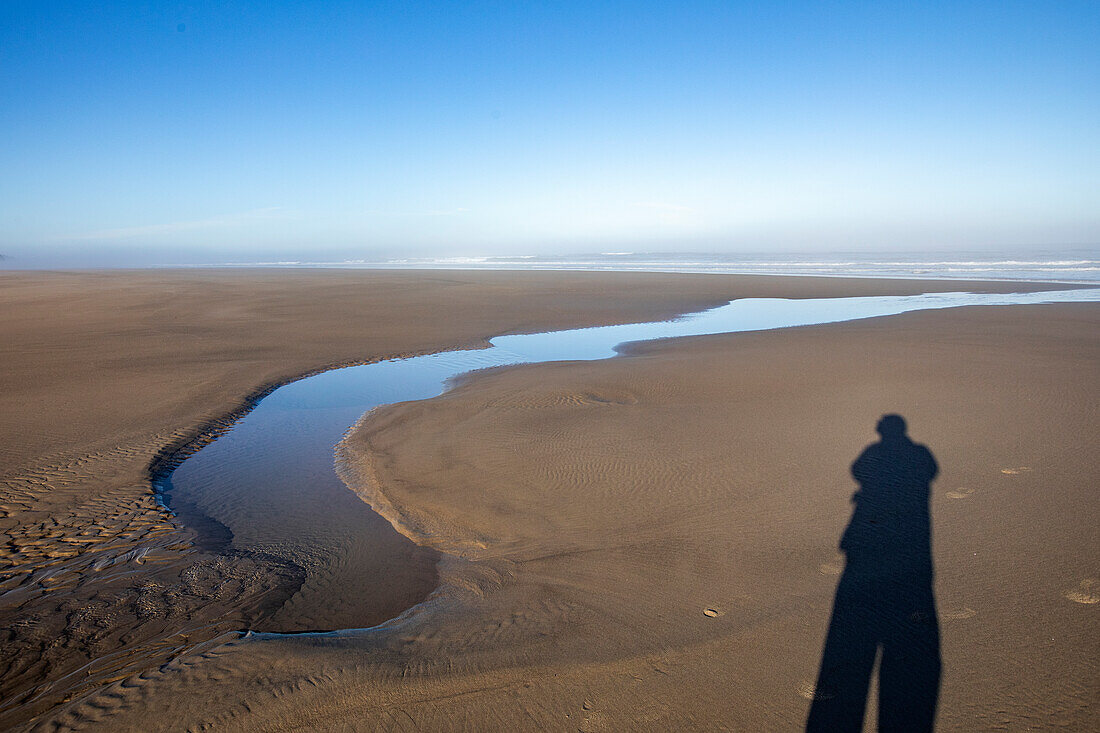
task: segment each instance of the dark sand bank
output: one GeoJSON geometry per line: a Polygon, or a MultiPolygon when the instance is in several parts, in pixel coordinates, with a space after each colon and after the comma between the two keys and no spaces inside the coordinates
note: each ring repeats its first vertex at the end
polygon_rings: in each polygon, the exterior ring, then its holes
{"type": "MultiPolygon", "coordinates": [[[[59,712],[69,721],[142,728],[185,701],[190,715],[230,716],[232,727],[270,728],[285,724],[395,726],[408,711],[419,726],[518,725],[523,707],[496,700],[499,690],[524,690],[523,681],[541,681],[531,720],[551,727],[578,727],[572,693],[654,654],[726,644],[732,615],[740,630],[783,615],[771,607],[732,614],[729,600],[710,601],[718,613],[709,626],[680,618],[668,595],[694,602],[694,584],[728,581],[733,555],[686,550],[714,540],[738,557],[739,573],[755,567],[768,593],[790,601],[789,584],[803,601],[817,590],[789,577],[772,551],[709,535],[736,506],[744,513],[757,504],[793,533],[804,516],[771,506],[731,478],[728,495],[698,501],[700,471],[722,484],[730,468],[685,448],[696,420],[658,400],[672,387],[650,391],[598,374],[639,360],[587,366],[544,402],[519,400],[488,411],[526,441],[504,452],[503,433],[444,432],[460,402],[496,380],[536,378],[522,389],[534,400],[548,379],[568,376],[552,365],[485,377],[443,399],[407,409],[440,409],[423,419],[392,409],[355,438],[373,440],[392,435],[409,446],[390,452],[384,445],[371,455],[371,470],[403,513],[399,527],[414,534],[433,523],[433,538],[424,544],[472,561],[443,559],[441,595],[400,630],[340,640],[301,638],[212,649],[205,661],[194,655],[159,672],[149,670],[187,649],[202,651],[222,633],[255,624],[275,611],[295,585],[295,570],[260,557],[207,553],[152,501],[149,466],[225,421],[260,389],[333,365],[481,343],[487,336],[634,320],[651,320],[747,296],[819,297],[932,291],[1026,289],[1015,284],[590,273],[434,273],[207,271],[0,275],[0,501],[4,534],[2,679],[6,726],[47,711],[64,696],[118,676],[124,680],[87,705],[59,712]],[[591,461],[565,465],[559,428],[545,420],[577,420],[622,406],[654,430],[641,466],[627,425],[575,436],[591,461]],[[618,517],[592,496],[624,500],[606,487],[618,470],[648,470],[625,505],[639,517],[618,517]],[[422,457],[424,440],[470,456],[458,465],[422,457]],[[460,494],[420,490],[435,480],[465,494],[462,521],[448,514],[460,494]],[[475,692],[439,704],[411,703],[435,693],[475,692]],[[606,396],[580,382],[604,378],[606,396]],[[514,495],[492,488],[509,474],[514,495]],[[602,520],[629,521],[633,534],[602,520]],[[672,492],[654,508],[655,491],[672,492]]],[[[926,373],[926,388],[941,396],[984,393],[1016,373],[1016,388],[1044,397],[1086,363],[1095,371],[1096,322],[1090,306],[1032,308],[1036,316],[994,318],[970,325],[970,331],[928,323],[940,352],[994,374],[980,384],[976,374],[949,388],[933,387],[951,379],[946,365],[926,373]],[[996,360],[1023,356],[1034,368],[1025,374],[1001,369],[996,360]],[[1005,353],[986,354],[999,330],[1005,353]]],[[[781,401],[753,407],[759,427],[793,437],[808,418],[811,426],[821,380],[852,384],[875,362],[869,343],[904,338],[890,324],[937,313],[894,318],[807,380],[804,347],[756,363],[728,363],[726,378],[743,369],[742,397],[784,394],[810,416],[794,416],[781,401]]],[[[670,698],[584,711],[590,726],[742,720],[670,698]]],[[[668,375],[654,378],[714,404],[714,410],[738,410],[720,385],[707,386],[717,369],[700,361],[703,339],[685,352],[668,353],[668,375]]],[[[868,442],[874,397],[904,394],[913,387],[881,376],[833,437],[868,442]]],[[[1096,395],[1079,389],[1073,405],[1045,402],[1030,418],[1051,443],[1064,428],[1047,425],[1096,395]]],[[[741,639],[752,654],[738,668],[758,681],[782,670],[755,670],[765,631],[741,639]]],[[[961,433],[926,436],[920,418],[902,410],[941,463],[945,443],[963,441],[961,433]]],[[[715,418],[709,424],[731,452],[745,437],[715,418]]],[[[813,506],[842,523],[847,507],[821,496],[813,506]]],[[[1089,451],[1078,451],[1055,480],[1077,477],[1089,451]]],[[[756,682],[726,686],[725,706],[752,693],[756,682]]],[[[825,619],[805,619],[819,653],[825,619]]],[[[701,665],[712,673],[730,675],[729,658],[701,665]]],[[[1062,591],[1088,595],[1085,573],[1062,591]]],[[[1059,596],[1061,604],[1091,612],[1094,607],[1059,596]]],[[[608,704],[625,694],[618,684],[608,688],[608,704]]],[[[789,456],[784,444],[753,444],[789,456]]],[[[1010,475],[1025,487],[1033,470],[1010,475]]],[[[1034,541],[1045,558],[1053,545],[1034,541]]],[[[945,680],[954,672],[945,650],[945,680]]]]}

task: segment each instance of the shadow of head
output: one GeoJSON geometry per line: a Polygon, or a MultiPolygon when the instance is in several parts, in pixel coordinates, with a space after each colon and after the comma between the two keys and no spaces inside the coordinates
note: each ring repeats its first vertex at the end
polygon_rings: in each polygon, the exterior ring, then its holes
{"type": "Polygon", "coordinates": [[[881,417],[876,426],[876,430],[879,434],[884,442],[890,442],[902,440],[906,437],[907,426],[903,417],[897,414],[886,414],[881,417]]]}

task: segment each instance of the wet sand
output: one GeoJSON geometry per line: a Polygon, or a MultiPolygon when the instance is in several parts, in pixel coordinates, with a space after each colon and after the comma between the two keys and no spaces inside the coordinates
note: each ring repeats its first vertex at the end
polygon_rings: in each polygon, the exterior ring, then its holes
{"type": "Polygon", "coordinates": [[[422,727],[665,728],[670,725],[799,727],[807,710],[839,567],[835,549],[853,487],[846,470],[884,410],[901,411],[944,468],[933,486],[934,541],[944,666],[941,724],[961,729],[1022,721],[1096,723],[1096,553],[1095,502],[1084,483],[1095,474],[1097,309],[1085,304],[913,314],[872,322],[693,340],[689,347],[651,346],[637,356],[596,364],[525,367],[479,376],[441,399],[387,408],[372,415],[345,445],[343,472],[357,491],[405,533],[443,556],[436,595],[407,617],[376,632],[216,643],[278,610],[294,583],[295,568],[265,565],[262,558],[207,553],[152,501],[149,462],[216,427],[261,389],[325,367],[481,343],[491,335],[664,317],[746,296],[811,296],[1021,289],[1019,285],[586,273],[209,272],[10,274],[0,277],[5,350],[0,393],[3,527],[4,726],[28,719],[140,729],[171,714],[184,727],[211,721],[231,728],[422,727]],[[115,677],[121,680],[68,706],[53,706],[115,677]]]}
{"type": "MultiPolygon", "coordinates": [[[[873,429],[884,412],[904,415],[912,439],[927,446],[940,466],[931,488],[932,544],[940,649],[907,649],[906,667],[919,667],[921,653],[943,656],[938,729],[1100,728],[1098,569],[1100,565],[1096,381],[1100,359],[1100,306],[1092,304],[924,312],[846,324],[643,345],[617,361],[522,367],[479,376],[439,399],[384,408],[366,419],[343,449],[361,492],[381,503],[409,535],[468,562],[452,568],[446,604],[404,632],[417,640],[393,662],[433,670],[413,677],[415,703],[397,707],[418,723],[476,719],[479,709],[490,727],[791,730],[802,727],[813,697],[836,698],[852,691],[815,688],[829,616],[859,609],[831,608],[844,561],[837,548],[852,510],[851,462],[878,437],[873,429]],[[428,701],[442,687],[459,699],[428,701]]],[[[380,701],[411,686],[380,683],[367,699],[380,701]]],[[[373,713],[361,712],[399,728],[391,710],[373,713]]],[[[309,721],[335,722],[319,709],[309,721]]]]}

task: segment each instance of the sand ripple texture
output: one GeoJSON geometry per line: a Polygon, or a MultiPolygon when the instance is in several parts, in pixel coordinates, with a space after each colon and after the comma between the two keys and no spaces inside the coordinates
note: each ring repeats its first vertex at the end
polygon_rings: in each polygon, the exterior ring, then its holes
{"type": "Polygon", "coordinates": [[[402,532],[443,553],[440,587],[428,601],[379,629],[290,637],[257,635],[103,689],[99,694],[59,711],[52,722],[73,728],[96,718],[124,731],[165,716],[196,729],[528,730],[800,729],[814,697],[816,674],[836,583],[837,543],[851,512],[849,463],[875,438],[874,425],[884,411],[905,414],[912,437],[932,449],[942,470],[932,492],[934,553],[944,668],[939,730],[1100,729],[1094,577],[1098,565],[1095,365],[1100,361],[1100,311],[1093,305],[916,313],[875,321],[645,345],[626,358],[586,364],[544,364],[481,374],[440,398],[382,408],[367,416],[342,447],[343,477],[402,532]],[[946,494],[959,486],[973,488],[962,501],[946,494]]]}
{"type": "MultiPolygon", "coordinates": [[[[776,280],[750,284],[742,278],[709,279],[685,289],[683,277],[652,275],[350,272],[164,270],[151,272],[0,272],[0,515],[0,728],[9,729],[69,698],[74,706],[104,681],[119,678],[144,686],[144,676],[221,638],[224,631],[260,624],[302,580],[299,568],[258,551],[214,555],[155,504],[149,478],[149,462],[187,444],[208,428],[218,428],[266,389],[321,368],[480,344],[493,334],[661,318],[726,302],[743,284],[751,294],[780,294],[792,288],[776,280]]],[[[846,292],[847,286],[824,280],[821,292],[846,292]]],[[[868,284],[868,292],[898,291],[892,284],[868,284]]],[[[91,707],[86,723],[104,716],[106,708],[91,707]]]]}
{"type": "Polygon", "coordinates": [[[0,650],[0,724],[22,718],[142,668],[154,667],[220,640],[281,601],[300,579],[295,569],[257,556],[209,555],[195,549],[192,536],[152,499],[147,483],[132,481],[164,439],[155,441],[55,460],[0,480],[0,626],[4,637],[0,650]]]}

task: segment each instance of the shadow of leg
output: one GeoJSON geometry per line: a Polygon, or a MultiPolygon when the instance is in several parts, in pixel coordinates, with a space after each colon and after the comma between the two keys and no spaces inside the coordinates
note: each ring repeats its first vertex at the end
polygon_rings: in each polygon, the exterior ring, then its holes
{"type": "Polygon", "coordinates": [[[844,731],[862,731],[870,680],[877,652],[878,641],[870,626],[872,620],[865,593],[856,592],[851,577],[846,575],[839,582],[813,699],[806,725],[807,732],[844,731]]]}
{"type": "Polygon", "coordinates": [[[934,728],[941,674],[938,625],[933,612],[916,611],[911,617],[900,620],[895,634],[884,643],[879,674],[879,703],[878,730],[886,732],[903,731],[917,733],[930,733],[934,728]]]}

